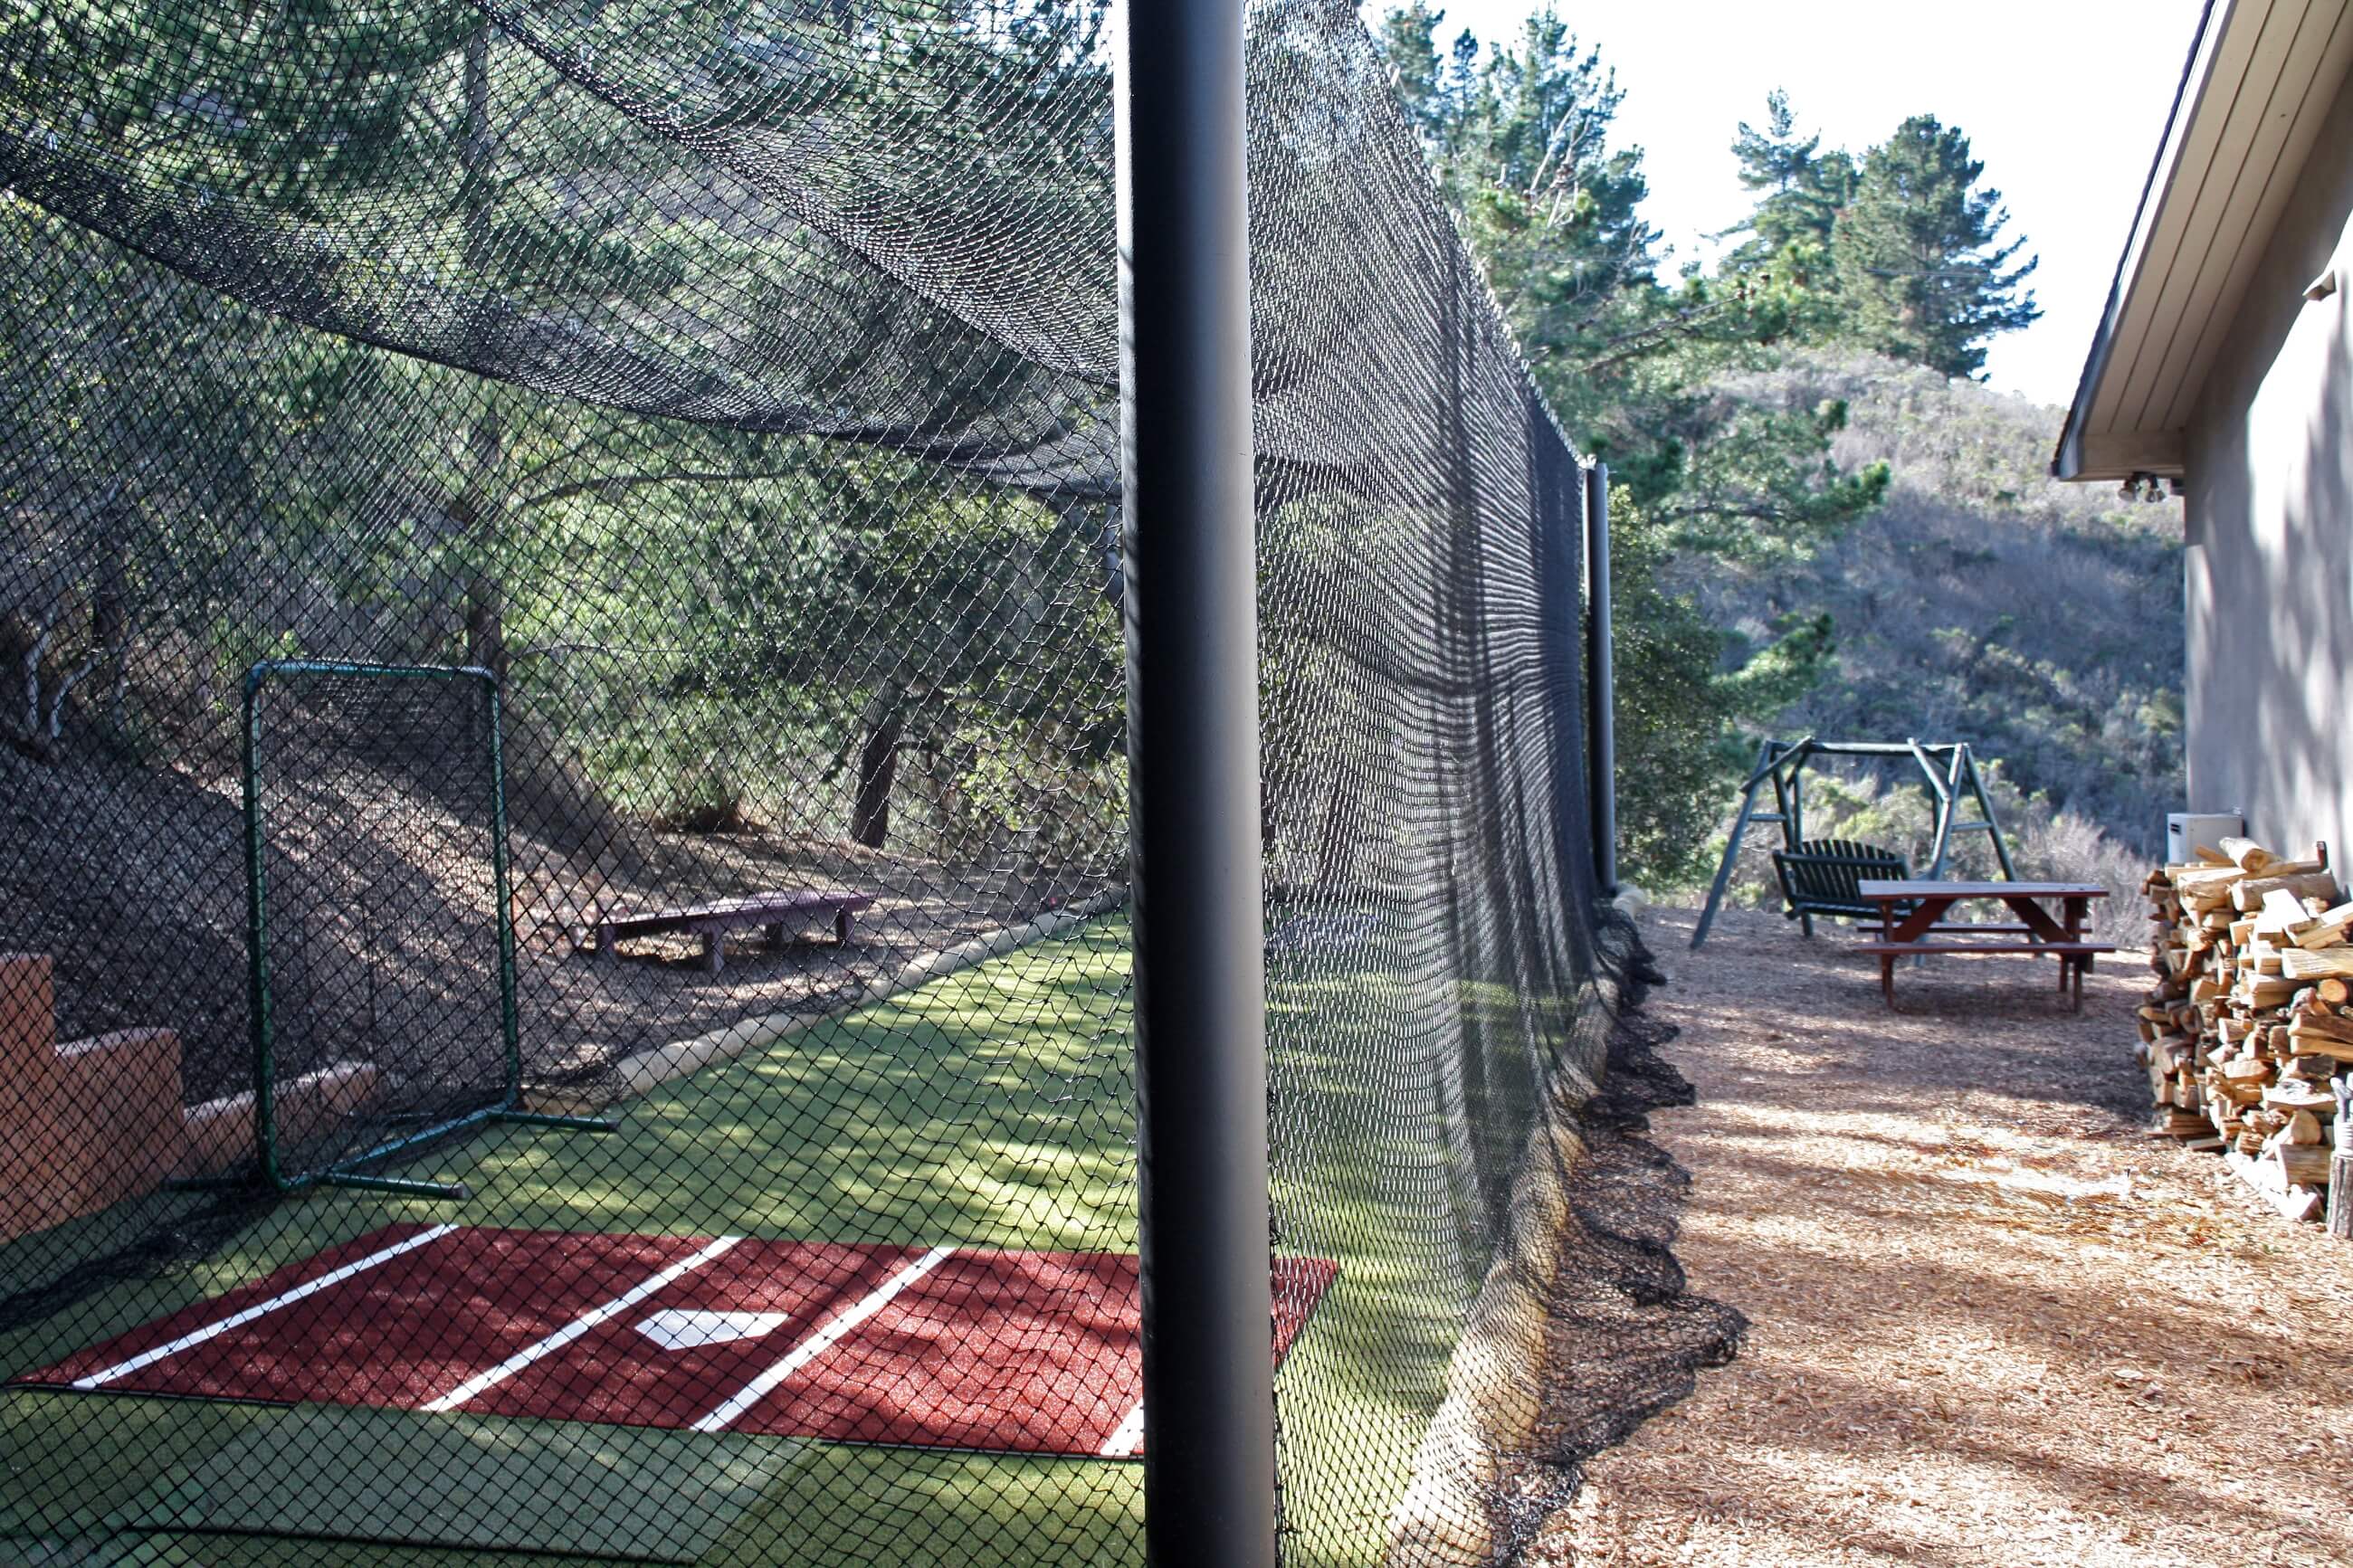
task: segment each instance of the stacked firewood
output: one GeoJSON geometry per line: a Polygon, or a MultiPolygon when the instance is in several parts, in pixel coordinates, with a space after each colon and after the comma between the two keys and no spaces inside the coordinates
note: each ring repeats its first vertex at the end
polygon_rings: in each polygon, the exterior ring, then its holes
{"type": "Polygon", "coordinates": [[[2161,867],[2143,885],[2153,904],[2152,967],[2158,978],[2138,1010],[2140,1051],[2167,1131],[2203,1147],[2221,1149],[2242,1177],[2284,1215],[2301,1220],[2327,1215],[2337,1235],[2353,1234],[2353,1117],[2339,1115],[2353,1084],[2353,910],[2318,845],[2306,859],[2287,861],[2251,839],[2226,838],[2189,863],[2161,867]]]}

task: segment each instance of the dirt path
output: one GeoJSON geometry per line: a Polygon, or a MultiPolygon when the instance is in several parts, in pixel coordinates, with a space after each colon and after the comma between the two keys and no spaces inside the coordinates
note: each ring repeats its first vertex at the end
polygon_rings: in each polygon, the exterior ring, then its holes
{"type": "Polygon", "coordinates": [[[2353,1555],[2353,1249],[2277,1218],[2228,1177],[2218,1161],[2145,1134],[2146,1082],[2130,1058],[2128,1008],[2141,981],[2137,955],[2094,975],[2080,1019],[2063,1011],[2044,966],[2012,958],[1898,972],[1899,1013],[1885,1011],[1871,960],[1838,952],[1844,932],[1806,942],[1777,915],[1734,914],[1693,954],[1689,910],[1648,915],[1645,933],[1672,980],[1651,1005],[1683,1032],[1664,1052],[1698,1086],[1699,1108],[1654,1116],[1653,1133],[1694,1178],[1679,1252],[1695,1291],[1738,1307],[1754,1323],[1740,1359],[1701,1378],[1697,1394],[1590,1464],[1586,1489],[1538,1559],[1585,1565],[1719,1564],[2343,1564],[2353,1555]]]}

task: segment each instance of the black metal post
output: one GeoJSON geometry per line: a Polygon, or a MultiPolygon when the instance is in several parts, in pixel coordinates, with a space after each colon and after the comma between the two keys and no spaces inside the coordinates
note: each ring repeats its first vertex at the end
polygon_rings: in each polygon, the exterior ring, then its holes
{"type": "Polygon", "coordinates": [[[1567,933],[1581,933],[1588,928],[1582,902],[1585,864],[1591,847],[1587,802],[1583,627],[1584,470],[1560,435],[1545,401],[1531,387],[1526,395],[1525,430],[1531,459],[1530,488],[1534,501],[1539,604],[1542,607],[1547,687],[1553,710],[1550,764],[1556,881],[1566,905],[1567,933]]]}
{"type": "Polygon", "coordinates": [[[1129,0],[1117,62],[1125,580],[1137,1038],[1147,1553],[1161,1568],[1271,1568],[1276,1555],[1250,374],[1241,0],[1129,0]]]}
{"type": "Polygon", "coordinates": [[[1609,552],[1609,471],[1606,464],[1595,464],[1587,469],[1588,697],[1590,707],[1588,722],[1589,791],[1596,874],[1603,897],[1614,897],[1619,890],[1617,868],[1617,805],[1614,720],[1614,662],[1609,552]]]}

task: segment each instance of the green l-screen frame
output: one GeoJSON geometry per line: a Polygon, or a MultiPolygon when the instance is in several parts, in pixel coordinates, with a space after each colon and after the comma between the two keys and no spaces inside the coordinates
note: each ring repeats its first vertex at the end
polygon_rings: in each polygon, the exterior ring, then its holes
{"type": "Polygon", "coordinates": [[[459,1198],[468,1194],[462,1184],[399,1179],[367,1173],[366,1167],[408,1149],[484,1122],[501,1121],[600,1131],[613,1131],[615,1124],[596,1119],[543,1114],[525,1110],[516,986],[516,942],[511,894],[500,679],[491,671],[476,667],[375,664],[326,660],[264,660],[249,668],[243,685],[242,785],[248,899],[248,960],[257,1159],[261,1178],[282,1192],[325,1184],[408,1196],[459,1198]],[[476,695],[470,710],[478,717],[492,881],[495,952],[483,954],[497,971],[500,1082],[493,1100],[363,1142],[309,1170],[290,1169],[279,1108],[280,1083],[268,874],[269,819],[264,805],[262,697],[272,685],[376,681],[436,683],[450,691],[453,710],[466,707],[457,694],[470,689],[476,695]]]}

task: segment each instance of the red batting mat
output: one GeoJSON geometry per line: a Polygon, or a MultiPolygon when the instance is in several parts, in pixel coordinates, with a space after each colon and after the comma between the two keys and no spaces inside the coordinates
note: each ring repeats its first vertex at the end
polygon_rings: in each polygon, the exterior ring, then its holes
{"type": "MultiPolygon", "coordinates": [[[[380,1406],[989,1451],[1131,1458],[1141,1451],[1138,1265],[1134,1255],[855,1247],[734,1237],[670,1237],[406,1225],[386,1227],[16,1380],[20,1384],[251,1401],[380,1406]]],[[[1328,1259],[1277,1259],[1271,1283],[1278,1363],[1338,1272],[1328,1259]]]]}

